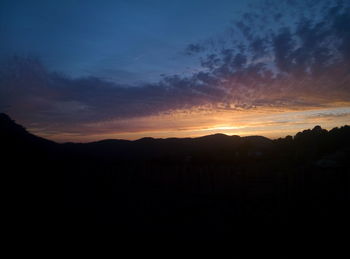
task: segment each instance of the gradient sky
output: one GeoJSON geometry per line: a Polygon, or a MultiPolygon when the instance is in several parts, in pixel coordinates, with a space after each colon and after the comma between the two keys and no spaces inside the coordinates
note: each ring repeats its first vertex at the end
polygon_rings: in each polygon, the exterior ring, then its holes
{"type": "Polygon", "coordinates": [[[94,1],[90,0],[38,1],[2,0],[0,7],[0,111],[8,114],[35,134],[61,142],[68,141],[90,141],[108,138],[135,139],[148,136],[157,137],[180,137],[197,136],[218,133],[245,135],[262,135],[274,138],[295,133],[300,130],[319,125],[328,129],[350,123],[350,1],[326,0],[254,0],[249,1],[209,0],[173,1],[137,0],[94,1]]]}

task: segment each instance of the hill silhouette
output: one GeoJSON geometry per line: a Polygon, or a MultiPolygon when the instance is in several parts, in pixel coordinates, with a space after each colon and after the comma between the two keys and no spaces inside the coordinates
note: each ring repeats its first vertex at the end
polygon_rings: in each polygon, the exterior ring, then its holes
{"type": "Polygon", "coordinates": [[[209,236],[262,226],[268,226],[269,228],[315,226],[344,226],[348,221],[350,157],[350,126],[345,126],[328,131],[318,126],[298,133],[294,137],[290,136],[274,140],[259,136],[243,137],[218,134],[195,138],[171,138],[165,139],[143,138],[135,141],[121,140],[106,140],[89,143],[71,143],[59,144],[31,134],[5,114],[0,114],[0,139],[2,148],[6,151],[2,156],[2,165],[20,204],[30,203],[31,210],[53,207],[59,217],[59,222],[65,225],[103,224],[116,227],[121,231],[128,233],[170,233],[181,236],[209,236]]]}

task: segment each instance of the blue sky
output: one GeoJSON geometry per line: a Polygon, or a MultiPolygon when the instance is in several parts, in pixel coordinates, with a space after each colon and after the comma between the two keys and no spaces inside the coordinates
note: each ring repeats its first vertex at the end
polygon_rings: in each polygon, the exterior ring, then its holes
{"type": "Polygon", "coordinates": [[[1,56],[6,56],[10,53],[21,55],[30,55],[39,57],[50,69],[60,71],[75,77],[92,75],[112,80],[118,83],[133,84],[159,80],[161,74],[179,74],[186,73],[199,64],[197,60],[182,54],[188,44],[200,40],[204,40],[222,32],[228,27],[232,19],[247,8],[247,1],[216,1],[212,0],[178,1],[162,1],[158,0],[144,1],[93,1],[89,0],[35,1],[2,1],[1,16],[1,29],[4,36],[1,45],[1,56]]]}

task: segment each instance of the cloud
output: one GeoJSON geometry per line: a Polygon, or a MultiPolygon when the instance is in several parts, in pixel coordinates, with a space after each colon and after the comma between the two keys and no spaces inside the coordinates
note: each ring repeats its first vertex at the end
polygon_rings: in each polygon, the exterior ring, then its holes
{"type": "Polygon", "coordinates": [[[337,112],[339,113],[332,112],[334,113],[328,112],[324,112],[316,114],[311,115],[310,118],[317,118],[328,119],[341,118],[350,117],[350,112],[348,111],[345,111],[341,112],[337,112]]]}
{"type": "Polygon", "coordinates": [[[350,86],[349,79],[350,63],[349,50],[350,43],[349,30],[345,29],[350,20],[350,3],[342,1],[314,1],[310,0],[303,3],[298,1],[290,1],[278,3],[267,1],[260,3],[259,8],[242,15],[242,19],[234,23],[227,34],[226,42],[222,43],[223,35],[217,40],[212,38],[204,48],[210,49],[201,60],[202,66],[207,69],[206,78],[216,78],[220,86],[225,88],[236,99],[243,100],[243,96],[249,96],[252,105],[261,105],[263,100],[268,101],[270,105],[287,104],[293,102],[296,104],[324,102],[327,98],[334,101],[349,101],[349,94],[350,86]],[[308,100],[300,101],[290,100],[286,104],[286,100],[299,96],[308,100]],[[270,17],[277,17],[281,21],[276,23],[275,18],[270,17]],[[285,9],[287,4],[290,9],[285,9]]]}
{"type": "Polygon", "coordinates": [[[185,50],[185,53],[188,55],[193,55],[204,51],[206,49],[200,44],[196,43],[192,43],[188,45],[187,46],[185,50]]]}
{"type": "Polygon", "coordinates": [[[60,121],[67,123],[80,123],[112,119],[140,117],[155,114],[169,110],[186,108],[207,103],[220,98],[222,91],[216,87],[203,84],[205,76],[198,73],[198,78],[182,78],[178,76],[166,77],[161,82],[154,84],[145,84],[139,87],[129,87],[125,85],[119,85],[96,77],[78,78],[70,78],[64,75],[48,71],[38,60],[31,58],[24,58],[14,57],[3,67],[0,79],[1,86],[0,91],[0,101],[1,107],[8,107],[9,112],[21,117],[31,118],[31,121],[50,123],[60,121]],[[203,79],[202,84],[198,83],[199,78],[203,79]]]}

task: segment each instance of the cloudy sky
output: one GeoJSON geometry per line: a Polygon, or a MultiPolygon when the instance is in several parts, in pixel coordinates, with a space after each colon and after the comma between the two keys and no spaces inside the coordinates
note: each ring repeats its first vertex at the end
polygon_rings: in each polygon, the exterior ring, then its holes
{"type": "Polygon", "coordinates": [[[148,136],[155,137],[184,137],[206,135],[220,132],[231,135],[263,135],[273,138],[295,133],[300,130],[319,125],[328,129],[350,123],[350,1],[332,0],[257,0],[232,1],[226,0],[180,0],[176,1],[136,0],[95,1],[91,0],[34,1],[2,0],[0,6],[0,112],[5,112],[32,132],[41,136],[61,142],[70,141],[92,141],[107,138],[135,139],[148,136]]]}

